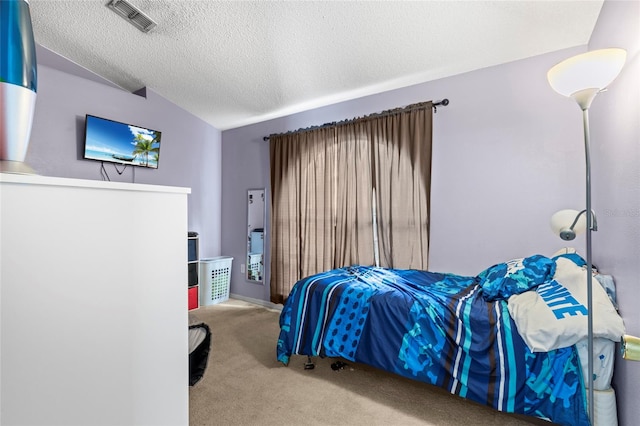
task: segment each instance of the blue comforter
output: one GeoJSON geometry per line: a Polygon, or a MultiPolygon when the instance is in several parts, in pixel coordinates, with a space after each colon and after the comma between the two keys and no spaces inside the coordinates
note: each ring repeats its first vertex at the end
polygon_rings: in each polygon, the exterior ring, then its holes
{"type": "Polygon", "coordinates": [[[338,357],[366,364],[407,377],[445,388],[452,393],[493,407],[501,411],[531,415],[565,425],[589,425],[580,364],[575,347],[570,347],[542,353],[532,353],[523,342],[509,313],[506,300],[487,301],[478,283],[478,278],[414,270],[400,270],[357,266],[333,270],[308,277],[295,284],[279,318],[281,330],[277,348],[277,359],[287,365],[292,354],[328,357],[338,357]]]}

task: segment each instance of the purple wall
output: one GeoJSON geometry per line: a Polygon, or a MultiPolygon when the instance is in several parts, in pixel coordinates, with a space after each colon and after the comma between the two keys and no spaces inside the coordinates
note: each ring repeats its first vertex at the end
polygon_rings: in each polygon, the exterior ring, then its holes
{"type": "MultiPolygon", "coordinates": [[[[582,172],[573,160],[582,156],[582,146],[573,142],[580,139],[581,127],[569,125],[559,117],[570,116],[572,111],[549,86],[546,79],[547,70],[562,59],[586,50],[582,47],[544,55],[347,102],[223,132],[222,154],[223,158],[222,248],[224,253],[244,260],[246,248],[244,240],[246,210],[244,194],[248,188],[269,187],[268,143],[261,140],[265,135],[358,116],[427,100],[450,99],[449,107],[439,107],[434,119],[430,270],[475,274],[488,266],[511,258],[537,253],[550,255],[563,246],[549,229],[549,218],[555,211],[579,205],[583,194],[574,192],[583,182],[582,172]]],[[[269,287],[245,282],[238,268],[234,268],[231,293],[269,300],[269,287]]]]}
{"type": "Polygon", "coordinates": [[[82,160],[85,113],[160,130],[162,134],[159,168],[155,170],[128,167],[122,175],[118,175],[112,165],[105,165],[111,180],[115,181],[189,187],[193,190],[189,198],[189,229],[201,233],[201,257],[220,255],[220,199],[221,195],[220,158],[221,132],[148,89],[146,98],[40,64],[38,68],[39,76],[38,92],[30,145],[26,161],[39,175],[100,180],[100,162],[82,160]]]}
{"type": "MultiPolygon", "coordinates": [[[[593,206],[598,215],[599,231],[593,234],[593,251],[594,261],[601,269],[615,276],[620,310],[628,334],[640,336],[640,314],[637,303],[640,299],[640,2],[622,2],[606,1],[589,44],[589,50],[610,47],[621,47],[627,50],[627,62],[621,74],[605,93],[599,94],[590,110],[592,164],[593,206]]],[[[615,389],[618,397],[619,425],[638,425],[640,417],[640,406],[637,402],[640,391],[640,362],[626,361],[618,356],[614,378],[615,389]]],[[[580,111],[573,111],[574,120],[580,122],[580,111]]]]}
{"type": "MultiPolygon", "coordinates": [[[[224,254],[235,256],[231,293],[269,301],[269,287],[247,282],[238,270],[246,255],[246,216],[245,193],[249,188],[269,187],[268,143],[262,141],[262,136],[354,117],[427,100],[450,99],[450,106],[439,108],[434,118],[430,270],[474,275],[486,267],[508,259],[538,253],[550,255],[565,244],[550,232],[549,221],[552,213],[565,208],[581,209],[585,201],[584,151],[580,111],[574,102],[555,93],[546,80],[546,72],[558,62],[586,50],[609,46],[626,47],[630,54],[626,69],[610,90],[595,100],[592,111],[594,207],[598,213],[600,231],[594,234],[594,262],[602,271],[615,275],[621,300],[621,311],[629,334],[640,335],[640,314],[632,303],[640,299],[640,155],[638,53],[639,3],[605,1],[591,44],[543,55],[325,107],[223,132],[222,247],[224,254]],[[598,146],[597,140],[607,140],[606,148],[598,146]]],[[[640,412],[634,398],[640,390],[640,364],[618,359],[615,381],[622,426],[635,424],[640,412]]],[[[582,253],[586,253],[584,235],[570,244],[582,253]]]]}

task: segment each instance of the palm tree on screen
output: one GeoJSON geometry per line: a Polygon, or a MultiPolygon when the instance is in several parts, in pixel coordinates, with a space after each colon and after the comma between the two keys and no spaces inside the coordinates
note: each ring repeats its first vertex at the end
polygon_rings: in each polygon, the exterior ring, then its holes
{"type": "Polygon", "coordinates": [[[148,167],[149,165],[149,154],[154,153],[159,154],[159,147],[154,147],[158,135],[154,133],[153,139],[149,139],[141,134],[137,134],[134,139],[135,145],[133,152],[134,155],[140,154],[144,156],[145,160],[145,166],[148,167]]]}

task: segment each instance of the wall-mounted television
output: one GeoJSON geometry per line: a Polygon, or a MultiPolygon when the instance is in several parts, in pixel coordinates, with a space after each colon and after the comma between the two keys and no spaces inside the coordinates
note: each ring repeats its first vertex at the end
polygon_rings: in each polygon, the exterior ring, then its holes
{"type": "Polygon", "coordinates": [[[86,115],[85,126],[85,134],[84,157],[86,159],[157,169],[159,160],[161,132],[143,127],[111,120],[90,115],[86,115]]]}

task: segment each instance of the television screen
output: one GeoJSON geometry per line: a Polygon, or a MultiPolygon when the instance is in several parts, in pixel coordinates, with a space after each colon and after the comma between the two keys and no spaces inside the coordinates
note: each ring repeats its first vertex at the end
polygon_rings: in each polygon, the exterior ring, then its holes
{"type": "Polygon", "coordinates": [[[84,158],[86,159],[158,169],[161,132],[146,128],[97,117],[87,114],[85,124],[85,139],[84,158]]]}

